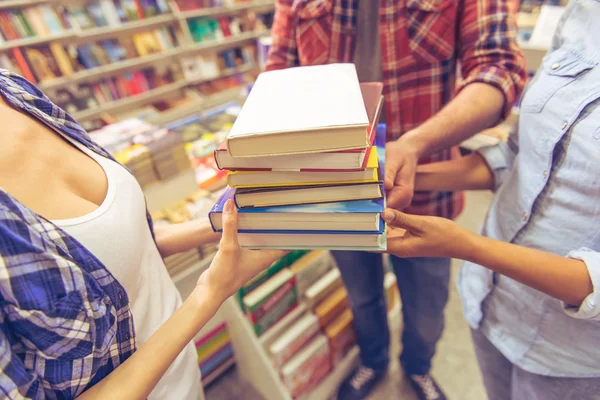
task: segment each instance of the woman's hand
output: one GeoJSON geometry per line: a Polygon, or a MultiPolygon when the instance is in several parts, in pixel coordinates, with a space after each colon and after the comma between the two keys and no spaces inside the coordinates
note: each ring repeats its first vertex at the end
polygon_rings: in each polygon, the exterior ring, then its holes
{"type": "Polygon", "coordinates": [[[409,215],[392,209],[386,209],[382,216],[388,225],[387,238],[387,253],[400,257],[448,257],[464,259],[468,256],[472,234],[468,231],[460,227],[452,221],[444,218],[437,217],[409,215]]]}
{"type": "Polygon", "coordinates": [[[208,292],[222,302],[235,293],[240,287],[287,253],[279,250],[250,250],[242,248],[238,241],[238,213],[232,200],[228,200],[224,206],[223,215],[223,231],[219,249],[209,268],[199,278],[196,291],[208,292]]]}

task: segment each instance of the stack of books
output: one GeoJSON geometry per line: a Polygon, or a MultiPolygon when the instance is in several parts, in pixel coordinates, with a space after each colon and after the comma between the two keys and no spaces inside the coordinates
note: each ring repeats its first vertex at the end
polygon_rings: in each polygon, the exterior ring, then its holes
{"type": "Polygon", "coordinates": [[[201,371],[203,384],[207,385],[229,368],[235,363],[231,340],[226,323],[222,323],[210,332],[195,341],[197,352],[199,366],[201,371]]]}
{"type": "Polygon", "coordinates": [[[90,133],[92,137],[114,155],[115,159],[128,168],[136,178],[143,188],[155,182],[168,180],[192,168],[184,143],[180,135],[163,128],[156,127],[139,120],[132,119],[109,125],[90,133]]]}
{"type": "Polygon", "coordinates": [[[385,227],[380,215],[384,207],[383,175],[385,158],[385,126],[377,124],[383,101],[381,83],[359,83],[354,64],[332,64],[321,66],[300,67],[260,74],[238,116],[226,140],[214,153],[218,167],[229,171],[228,182],[230,187],[217,202],[209,216],[215,231],[222,231],[222,208],[228,199],[234,199],[240,214],[239,218],[240,244],[253,248],[384,250],[385,246],[385,227]]]}

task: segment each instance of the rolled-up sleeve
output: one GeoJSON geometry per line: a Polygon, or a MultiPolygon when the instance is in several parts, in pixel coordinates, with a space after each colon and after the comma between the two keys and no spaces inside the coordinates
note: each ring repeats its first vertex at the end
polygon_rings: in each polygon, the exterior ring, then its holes
{"type": "Polygon", "coordinates": [[[567,257],[583,261],[587,267],[593,286],[593,292],[587,296],[579,307],[564,304],[564,309],[566,313],[572,317],[580,319],[600,320],[600,253],[586,248],[581,249],[570,252],[567,257]]]}
{"type": "Polygon", "coordinates": [[[518,152],[518,129],[515,128],[511,133],[507,142],[501,141],[498,145],[484,147],[477,150],[477,152],[484,160],[493,174],[494,180],[494,186],[493,190],[495,191],[503,184],[511,170],[518,152]]]}
{"type": "Polygon", "coordinates": [[[295,16],[292,9],[293,4],[293,0],[277,0],[275,3],[275,14],[271,34],[273,42],[269,53],[266,65],[266,70],[275,70],[293,67],[299,65],[297,51],[297,47],[295,39],[295,16]]]}
{"type": "Polygon", "coordinates": [[[463,2],[464,9],[460,23],[459,38],[458,43],[460,43],[459,54],[461,71],[463,79],[458,86],[458,91],[470,84],[476,82],[486,83],[495,87],[504,94],[505,100],[503,111],[504,119],[510,114],[512,107],[521,94],[527,79],[527,73],[524,55],[517,43],[516,26],[516,16],[514,10],[509,8],[506,0],[473,0],[463,2]]]}

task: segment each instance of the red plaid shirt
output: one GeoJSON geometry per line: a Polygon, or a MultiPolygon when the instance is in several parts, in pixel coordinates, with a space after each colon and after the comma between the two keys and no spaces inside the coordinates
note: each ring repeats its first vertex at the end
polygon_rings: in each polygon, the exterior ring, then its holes
{"type": "MultiPolygon", "coordinates": [[[[509,10],[507,0],[380,0],[380,32],[383,68],[386,121],[388,128],[388,140],[393,140],[424,122],[440,110],[458,90],[473,82],[484,82],[499,88],[505,95],[504,115],[508,114],[526,82],[526,71],[524,58],[516,42],[515,14],[509,10]],[[457,69],[459,64],[462,76],[456,89],[457,69]]],[[[277,0],[275,18],[272,32],[273,42],[266,69],[278,69],[301,65],[310,65],[353,61],[358,0],[277,0]]],[[[423,215],[436,215],[455,219],[464,206],[462,193],[432,192],[416,193],[408,212],[423,215]]],[[[460,157],[458,148],[451,148],[423,159],[423,163],[447,160],[460,157]]]]}

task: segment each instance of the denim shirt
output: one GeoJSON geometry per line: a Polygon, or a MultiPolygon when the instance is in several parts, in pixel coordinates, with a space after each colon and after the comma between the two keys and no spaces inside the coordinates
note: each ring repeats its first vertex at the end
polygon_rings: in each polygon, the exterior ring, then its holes
{"type": "Polygon", "coordinates": [[[458,284],[466,317],[471,327],[478,329],[514,364],[527,371],[542,375],[562,377],[600,377],[600,23],[600,0],[572,0],[558,26],[551,49],[523,98],[518,129],[511,134],[509,141],[498,146],[482,149],[480,153],[494,172],[497,191],[482,231],[488,237],[584,261],[589,272],[594,290],[579,307],[569,306],[554,298],[473,263],[463,263],[458,284]]]}

